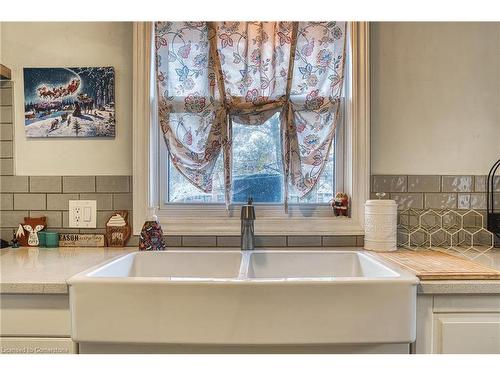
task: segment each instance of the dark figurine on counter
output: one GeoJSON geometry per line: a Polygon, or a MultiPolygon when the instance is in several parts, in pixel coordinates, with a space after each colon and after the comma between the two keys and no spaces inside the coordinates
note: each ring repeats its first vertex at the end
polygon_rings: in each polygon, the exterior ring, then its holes
{"type": "Polygon", "coordinates": [[[348,202],[349,200],[347,194],[342,192],[337,192],[332,204],[332,207],[334,211],[335,216],[348,216],[348,202]]]}
{"type": "Polygon", "coordinates": [[[13,237],[11,243],[11,247],[14,248],[19,248],[19,245],[16,234],[16,230],[13,230],[13,237]]]}

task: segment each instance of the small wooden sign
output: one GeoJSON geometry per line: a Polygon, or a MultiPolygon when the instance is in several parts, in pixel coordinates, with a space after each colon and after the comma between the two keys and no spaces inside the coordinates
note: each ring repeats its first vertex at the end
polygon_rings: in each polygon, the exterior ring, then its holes
{"type": "Polygon", "coordinates": [[[128,211],[123,210],[119,210],[114,212],[109,218],[106,224],[106,238],[108,247],[121,247],[125,246],[131,234],[131,227],[128,221],[128,211]]]}
{"type": "Polygon", "coordinates": [[[11,70],[7,67],[1,64],[0,65],[0,80],[11,80],[11,70]]]}
{"type": "Polygon", "coordinates": [[[59,247],[105,247],[105,238],[104,234],[74,234],[60,233],[59,236],[59,247]]]}

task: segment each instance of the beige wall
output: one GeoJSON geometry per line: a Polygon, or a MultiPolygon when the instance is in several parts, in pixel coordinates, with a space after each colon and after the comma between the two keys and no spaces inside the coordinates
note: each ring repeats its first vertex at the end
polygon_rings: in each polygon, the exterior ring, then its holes
{"type": "Polygon", "coordinates": [[[15,166],[17,175],[131,175],[132,169],[132,23],[115,22],[89,23],[9,23],[2,23],[1,43],[3,64],[11,68],[15,85],[15,166]],[[23,67],[72,67],[75,66],[114,66],[116,77],[116,139],[26,139],[23,129],[23,67]]]}
{"type": "Polygon", "coordinates": [[[372,174],[486,174],[493,162],[500,158],[500,23],[376,23],[371,25],[371,94],[372,174]]]}

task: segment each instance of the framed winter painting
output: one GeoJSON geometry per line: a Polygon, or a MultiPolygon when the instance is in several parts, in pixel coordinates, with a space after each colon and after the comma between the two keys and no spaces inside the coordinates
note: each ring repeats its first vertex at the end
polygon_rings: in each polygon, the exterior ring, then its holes
{"type": "Polygon", "coordinates": [[[28,138],[64,137],[115,137],[115,76],[113,67],[79,67],[75,68],[24,68],[24,98],[25,120],[25,133],[28,138]]]}

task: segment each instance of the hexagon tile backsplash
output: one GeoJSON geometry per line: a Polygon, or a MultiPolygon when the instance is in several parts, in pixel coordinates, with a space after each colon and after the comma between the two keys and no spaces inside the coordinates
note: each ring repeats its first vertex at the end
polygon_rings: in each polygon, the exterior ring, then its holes
{"type": "MultiPolygon", "coordinates": [[[[453,244],[462,244],[472,243],[473,236],[476,243],[480,242],[483,244],[491,242],[489,234],[479,230],[486,227],[486,176],[480,175],[448,175],[444,176],[434,175],[372,175],[371,198],[376,199],[376,192],[386,192],[385,199],[394,199],[398,205],[398,245],[402,246],[406,243],[412,247],[449,247],[453,244]],[[475,229],[458,231],[457,224],[454,220],[454,215],[458,217],[464,226],[475,229]],[[413,233],[410,237],[405,228],[412,228],[413,233]],[[469,210],[474,210],[472,214],[468,214],[469,210]],[[469,242],[467,236],[472,236],[469,242]]],[[[500,176],[496,176],[494,182],[494,205],[500,212],[500,176]]],[[[454,246],[463,249],[465,246],[454,246]]]]}

